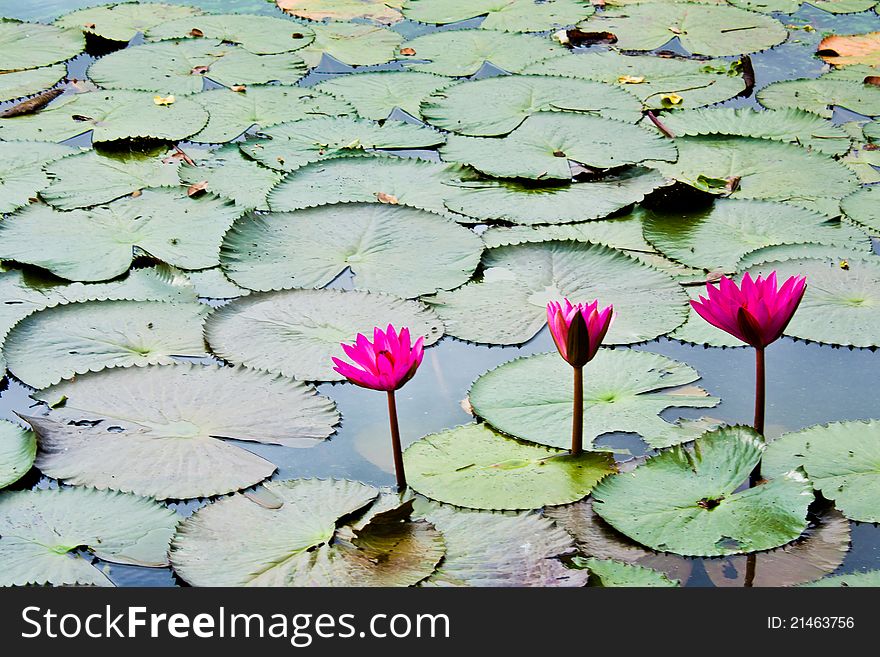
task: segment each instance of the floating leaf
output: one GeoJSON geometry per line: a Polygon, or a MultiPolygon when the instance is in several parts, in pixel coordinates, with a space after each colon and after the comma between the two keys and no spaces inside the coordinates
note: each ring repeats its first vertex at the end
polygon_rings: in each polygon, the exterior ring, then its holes
{"type": "Polygon", "coordinates": [[[226,274],[238,284],[250,289],[263,291],[284,289],[324,287],[350,268],[355,289],[385,292],[407,298],[455,288],[468,281],[479,263],[483,245],[480,238],[471,231],[447,219],[416,209],[376,204],[335,204],[290,213],[248,216],[237,222],[225,239],[222,261],[226,274]],[[432,247],[428,250],[421,248],[427,243],[432,247]]]}
{"type": "Polygon", "coordinates": [[[773,476],[780,471],[803,467],[815,488],[827,499],[834,501],[835,507],[849,519],[864,522],[880,522],[880,505],[877,500],[880,489],[880,475],[876,465],[880,456],[880,420],[838,422],[814,426],[782,436],[769,445],[762,474],[773,476]]]}
{"type": "Polygon", "coordinates": [[[215,143],[231,141],[254,126],[265,129],[283,122],[298,120],[316,116],[333,116],[351,113],[351,109],[346,103],[310,89],[286,86],[248,87],[243,93],[227,89],[213,89],[197,95],[195,99],[211,116],[203,130],[192,137],[192,141],[215,143]]]}
{"type": "Polygon", "coordinates": [[[197,303],[177,304],[149,301],[97,301],[62,305],[34,313],[17,324],[6,337],[3,349],[9,368],[16,377],[27,385],[40,389],[77,375],[112,367],[126,367],[174,363],[172,356],[206,356],[201,326],[210,308],[197,303]]]}
{"type": "Polygon", "coordinates": [[[219,267],[187,272],[186,277],[192,282],[198,297],[209,299],[230,299],[248,295],[251,291],[239,287],[227,278],[219,267]]]}
{"type": "Polygon", "coordinates": [[[223,235],[242,211],[230,203],[211,196],[192,198],[176,190],[149,190],[136,197],[129,197],[105,206],[62,213],[43,205],[34,205],[0,223],[0,257],[39,266],[70,280],[94,281],[107,280],[127,271],[136,255],[144,253],[157,259],[185,269],[201,269],[219,264],[219,250],[223,235]]]}
{"type": "Polygon", "coordinates": [[[437,310],[450,335],[475,342],[494,344],[521,344],[532,338],[546,324],[546,302],[565,297],[573,299],[598,299],[614,304],[617,317],[606,338],[607,344],[628,344],[652,339],[673,330],[683,322],[687,314],[686,295],[671,277],[617,251],[601,245],[571,242],[551,241],[540,243],[515,245],[486,250],[483,257],[483,280],[466,285],[452,292],[442,292],[424,299],[437,310]]]}
{"type": "Polygon", "coordinates": [[[294,51],[307,46],[315,36],[308,25],[270,16],[260,16],[245,14],[208,14],[172,20],[151,26],[144,36],[149,41],[154,41],[192,37],[212,39],[239,45],[248,51],[257,55],[279,54],[294,51]]]}
{"type": "Polygon", "coordinates": [[[480,28],[500,30],[508,32],[540,32],[573,24],[593,14],[595,10],[592,4],[587,0],[550,0],[539,2],[531,0],[432,0],[411,0],[404,5],[403,14],[407,19],[424,23],[447,24],[478,17],[485,16],[480,28]]]}
{"type": "Polygon", "coordinates": [[[761,105],[770,109],[797,108],[815,113],[830,119],[833,114],[833,107],[838,106],[866,115],[880,115],[880,88],[854,81],[836,79],[826,76],[815,79],[800,79],[775,82],[760,90],[756,96],[761,105]]]}
{"type": "MultiPolygon", "coordinates": [[[[701,376],[690,366],[653,353],[628,350],[601,350],[585,370],[584,403],[584,442],[588,447],[602,434],[617,432],[638,434],[654,449],[692,440],[702,433],[702,427],[671,423],[660,416],[662,412],[672,407],[707,408],[718,404],[719,400],[693,384],[701,376]]],[[[482,375],[475,381],[468,395],[474,413],[505,434],[535,443],[562,448],[570,443],[566,430],[571,424],[573,394],[571,367],[554,352],[516,359],[482,375]]]]}
{"type": "Polygon", "coordinates": [[[287,13],[302,18],[315,21],[321,21],[329,19],[335,20],[368,19],[376,22],[390,24],[398,21],[403,18],[399,10],[404,0],[275,0],[278,7],[287,13]]]}
{"type": "Polygon", "coordinates": [[[517,75],[464,81],[435,93],[422,103],[421,113],[429,123],[443,129],[470,136],[496,136],[511,132],[528,117],[538,112],[567,111],[602,116],[632,123],[641,119],[640,102],[626,91],[603,83],[584,80],[579,81],[555,76],[517,75]],[[492,98],[493,102],[489,106],[481,99],[492,98]]]}
{"type": "Polygon", "coordinates": [[[128,89],[184,95],[202,92],[206,78],[223,86],[260,84],[275,81],[285,84],[294,84],[306,71],[301,59],[292,54],[256,55],[241,47],[215,40],[198,40],[168,41],[135,46],[114,52],[96,61],[88,70],[90,78],[100,86],[111,89],[128,89]]]}
{"type": "Polygon", "coordinates": [[[443,143],[445,135],[426,126],[391,120],[380,123],[348,116],[321,116],[277,125],[262,132],[266,139],[245,142],[240,146],[243,152],[270,168],[288,172],[293,171],[311,162],[343,156],[363,154],[367,151],[378,149],[424,148],[443,143]]]}
{"type": "Polygon", "coordinates": [[[0,59],[2,71],[13,71],[43,67],[70,59],[82,52],[85,47],[84,36],[79,32],[37,23],[21,22],[4,18],[0,22],[0,59]]]}
{"type": "Polygon", "coordinates": [[[534,62],[563,54],[566,50],[546,39],[525,35],[485,29],[469,29],[432,32],[418,37],[403,44],[417,53],[413,57],[416,61],[406,63],[407,67],[413,70],[451,76],[462,77],[473,75],[487,62],[509,73],[518,73],[534,62]],[[425,59],[427,63],[417,63],[425,59]]]}
{"type": "Polygon", "coordinates": [[[616,36],[615,47],[625,50],[655,50],[677,37],[683,48],[694,54],[713,56],[728,56],[760,51],[784,42],[789,34],[780,22],[772,18],[733,7],[691,3],[650,2],[626,7],[609,9],[579,24],[578,29],[588,32],[606,32],[616,36]]]}
{"type": "Polygon", "coordinates": [[[848,217],[866,228],[874,235],[880,234],[880,187],[874,186],[866,186],[861,188],[853,194],[844,198],[841,203],[841,208],[848,217]]]}
{"type": "Polygon", "coordinates": [[[376,71],[338,76],[319,83],[313,88],[351,104],[359,116],[369,119],[378,120],[386,119],[394,109],[398,108],[417,118],[421,116],[420,105],[428,96],[454,83],[448,78],[427,73],[409,71],[376,71]]]}
{"type": "Polygon", "coordinates": [[[11,422],[0,420],[0,488],[3,488],[17,481],[29,471],[33,465],[36,452],[36,438],[32,431],[26,430],[11,422]]]}
{"type": "Polygon", "coordinates": [[[574,457],[566,451],[522,443],[496,433],[483,424],[467,424],[422,438],[409,446],[403,454],[409,482],[413,489],[431,499],[464,507],[495,510],[521,510],[573,502],[586,496],[601,479],[615,470],[612,457],[594,452],[584,452],[574,457]]]}
{"type": "Polygon", "coordinates": [[[876,69],[880,69],[880,31],[870,33],[851,35],[839,35],[833,34],[824,38],[819,44],[817,54],[826,62],[834,66],[844,66],[860,64],[872,66],[876,69]]]}
{"type": "Polygon", "coordinates": [[[386,63],[394,59],[398,48],[404,38],[398,32],[373,25],[341,22],[313,24],[314,40],[307,46],[297,52],[309,67],[317,66],[325,54],[342,63],[353,66],[366,66],[386,63]]]}
{"type": "Polygon", "coordinates": [[[52,162],[76,153],[76,149],[61,145],[9,141],[0,141],[0,213],[9,213],[25,205],[50,183],[50,177],[44,172],[43,167],[52,162]]]}
{"type": "Polygon", "coordinates": [[[873,248],[862,248],[857,249],[830,245],[804,243],[799,244],[778,245],[761,248],[744,255],[737,265],[737,271],[743,271],[765,262],[804,258],[813,259],[825,259],[841,266],[845,260],[860,259],[874,260],[873,248]]]}
{"type": "Polygon", "coordinates": [[[201,509],[181,524],[171,548],[171,558],[175,571],[191,585],[201,586],[411,586],[430,576],[446,551],[442,535],[428,522],[411,520],[412,501],[401,503],[398,496],[353,481],[302,479],[266,483],[265,488],[282,503],[279,508],[265,508],[240,495],[218,501],[201,509]],[[347,518],[370,503],[379,494],[379,499],[353,520],[347,518]]]}
{"type": "Polygon", "coordinates": [[[28,418],[40,438],[37,465],[44,474],[74,484],[129,491],[162,499],[183,499],[223,494],[254,485],[272,474],[276,466],[251,452],[223,441],[227,439],[295,447],[312,447],[332,434],[339,418],[332,401],[316,394],[313,387],[285,378],[243,368],[175,364],[110,370],[87,374],[37,393],[34,397],[50,405],[65,397],[65,405],[50,410],[48,417],[28,418]]]}
{"type": "Polygon", "coordinates": [[[413,337],[424,336],[426,345],[434,344],[443,334],[443,327],[434,314],[418,302],[401,300],[387,295],[344,290],[293,290],[284,292],[256,295],[235,301],[214,312],[207,323],[205,334],[213,352],[225,360],[252,368],[310,381],[339,381],[345,379],[333,370],[332,356],[343,357],[340,342],[353,342],[357,334],[371,332],[374,327],[389,324],[409,328],[413,337]],[[345,313],[339,313],[339,307],[345,307],[345,313]]]}
{"type": "Polygon", "coordinates": [[[671,580],[663,573],[635,564],[631,564],[610,560],[591,558],[587,559],[576,558],[575,563],[581,568],[588,569],[590,576],[590,585],[605,587],[679,587],[679,582],[671,580]]]}
{"type": "Polygon", "coordinates": [[[37,93],[54,85],[60,80],[67,76],[67,68],[62,64],[21,71],[6,72],[0,70],[0,103],[37,93]]]}
{"type": "Polygon", "coordinates": [[[851,573],[824,578],[815,582],[805,585],[811,587],[870,587],[875,588],[880,586],[880,570],[867,570],[867,571],[851,573]]]}
{"type": "Polygon", "coordinates": [[[593,490],[594,510],[616,529],[652,549],[696,556],[711,556],[742,553],[774,548],[796,539],[806,527],[807,508],[813,497],[809,481],[797,471],[788,472],[756,487],[736,492],[765,452],[763,440],[749,428],[740,426],[723,428],[703,435],[690,447],[677,446],[650,459],[630,473],[609,477],[593,490]]]}
{"type": "Polygon", "coordinates": [[[237,144],[230,144],[199,158],[191,164],[181,161],[178,172],[181,182],[190,185],[204,183],[204,190],[221,197],[233,201],[239,208],[248,209],[268,210],[266,199],[268,192],[282,179],[282,174],[262,166],[242,154],[237,144]]]}
{"type": "Polygon", "coordinates": [[[112,586],[107,576],[78,553],[83,547],[88,553],[108,562],[151,567],[167,566],[167,550],[179,516],[169,509],[149,499],[132,495],[81,488],[64,488],[28,491],[7,492],[0,494],[0,556],[4,565],[0,579],[0,586],[21,586],[34,584],[112,586]]]}
{"type": "Polygon", "coordinates": [[[127,42],[160,23],[182,19],[191,19],[201,12],[194,7],[155,3],[142,4],[125,2],[120,4],[109,5],[84,9],[64,15],[55,21],[55,25],[67,29],[79,29],[112,41],[127,42]]]}
{"type": "Polygon", "coordinates": [[[675,93],[682,98],[681,107],[694,108],[727,100],[745,91],[746,84],[735,64],[724,60],[701,61],[681,58],[624,55],[614,51],[590,52],[572,57],[561,57],[545,60],[528,67],[524,72],[586,79],[620,85],[628,92],[638,97],[647,108],[660,109],[664,108],[662,96],[675,93]],[[633,78],[640,82],[632,83],[633,78]]]}

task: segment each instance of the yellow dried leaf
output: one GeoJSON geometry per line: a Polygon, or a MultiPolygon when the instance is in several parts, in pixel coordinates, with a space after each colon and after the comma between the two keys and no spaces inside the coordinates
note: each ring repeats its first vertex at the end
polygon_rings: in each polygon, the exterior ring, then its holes
{"type": "Polygon", "coordinates": [[[666,94],[660,96],[661,105],[664,107],[670,107],[677,106],[682,104],[684,99],[683,97],[679,95],[674,93],[666,94]]]}
{"type": "Polygon", "coordinates": [[[624,75],[617,78],[617,82],[621,84],[642,84],[645,80],[645,76],[638,76],[624,75]]]}
{"type": "Polygon", "coordinates": [[[174,95],[169,95],[167,96],[155,95],[153,101],[156,105],[163,106],[168,106],[172,105],[175,101],[174,95]]]}

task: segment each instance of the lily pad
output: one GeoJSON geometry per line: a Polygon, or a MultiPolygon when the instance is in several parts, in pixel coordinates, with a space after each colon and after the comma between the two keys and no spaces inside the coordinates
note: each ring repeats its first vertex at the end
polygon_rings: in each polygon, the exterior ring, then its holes
{"type": "Polygon", "coordinates": [[[245,209],[269,210],[266,199],[268,193],[283,177],[281,173],[265,167],[243,155],[237,144],[230,144],[201,157],[193,157],[193,165],[182,160],[178,173],[181,182],[232,201],[240,208],[245,209]]]}
{"type": "Polygon", "coordinates": [[[34,94],[53,86],[67,76],[67,68],[62,64],[21,71],[0,72],[0,103],[34,94]]]}
{"type": "Polygon", "coordinates": [[[288,14],[313,21],[336,20],[365,19],[380,23],[389,24],[399,21],[403,18],[399,10],[404,0],[275,0],[278,7],[288,14]]]}
{"type": "Polygon", "coordinates": [[[380,123],[348,116],[322,116],[280,124],[261,132],[267,138],[245,142],[240,146],[243,152],[270,168],[287,172],[293,171],[311,162],[349,155],[359,155],[377,149],[424,148],[442,143],[446,140],[443,134],[426,126],[410,124],[402,121],[390,120],[380,123]]]}
{"type": "Polygon", "coordinates": [[[880,521],[880,505],[877,500],[880,487],[880,474],[876,465],[880,456],[880,420],[838,422],[815,426],[782,436],[768,446],[763,472],[771,476],[780,471],[803,467],[815,487],[826,499],[833,500],[836,508],[851,520],[876,523],[880,521]]]}
{"type": "Polygon", "coordinates": [[[585,585],[588,574],[566,568],[559,558],[574,552],[574,545],[571,536],[548,520],[532,512],[508,513],[470,511],[420,500],[416,501],[416,515],[425,519],[442,532],[447,548],[444,560],[433,575],[420,585],[425,586],[443,586],[516,587],[533,586],[578,587],[585,585]]]}
{"type": "Polygon", "coordinates": [[[341,22],[311,24],[315,39],[308,45],[298,51],[297,55],[303,59],[309,68],[317,67],[325,54],[342,63],[352,66],[362,66],[382,64],[395,59],[398,46],[402,43],[403,37],[398,32],[373,25],[341,22]]]}
{"type": "Polygon", "coordinates": [[[415,60],[405,65],[413,70],[456,77],[466,77],[474,74],[487,62],[509,73],[518,73],[534,62],[567,53],[564,48],[547,39],[526,35],[486,29],[434,31],[406,42],[400,50],[400,57],[415,60]]]}
{"type": "Polygon", "coordinates": [[[228,279],[219,267],[215,267],[202,270],[186,272],[186,276],[192,283],[199,298],[209,299],[231,299],[248,295],[252,291],[241,288],[228,279]]]}
{"type": "Polygon", "coordinates": [[[677,151],[671,140],[635,125],[593,116],[550,112],[535,114],[525,119],[522,124],[503,138],[490,138],[451,136],[439,151],[445,161],[467,164],[488,175],[502,178],[559,179],[569,180],[572,176],[570,161],[601,169],[612,168],[652,160],[676,161],[677,151]]]}
{"type": "Polygon", "coordinates": [[[376,120],[386,119],[394,109],[398,108],[417,118],[421,117],[420,108],[422,101],[436,92],[447,87],[455,82],[448,78],[431,74],[412,71],[376,71],[339,76],[321,82],[313,88],[352,105],[360,117],[376,120]]]}
{"type": "Polygon", "coordinates": [[[826,118],[831,118],[833,114],[833,107],[838,106],[869,116],[880,115],[880,88],[854,81],[836,79],[826,76],[814,79],[799,79],[776,82],[761,89],[756,96],[761,105],[770,109],[797,108],[815,113],[826,118]]]}
{"type": "Polygon", "coordinates": [[[880,234],[880,186],[866,186],[861,188],[853,194],[844,198],[841,203],[841,207],[846,216],[866,228],[873,234],[880,234]]]}
{"type": "Polygon", "coordinates": [[[179,515],[152,500],[132,495],[82,488],[64,488],[26,491],[0,493],[0,553],[4,566],[0,579],[0,586],[45,585],[74,585],[113,586],[108,577],[89,561],[92,555],[106,562],[151,567],[162,567],[168,565],[167,552],[179,515]],[[88,556],[79,554],[83,549],[88,556]]]}
{"type": "Polygon", "coordinates": [[[340,343],[354,341],[356,335],[390,323],[398,327],[409,327],[413,338],[424,336],[426,345],[434,344],[443,334],[443,327],[434,314],[418,302],[401,300],[387,295],[343,290],[293,290],[252,296],[233,302],[214,312],[206,323],[205,336],[213,352],[225,360],[252,368],[310,381],[339,381],[345,379],[333,370],[332,356],[342,356],[340,343]]]}
{"type": "Polygon", "coordinates": [[[0,488],[3,488],[17,481],[31,469],[36,453],[36,439],[33,432],[22,428],[14,423],[3,420],[0,423],[0,488]]]}
{"type": "MultiPolygon", "coordinates": [[[[585,367],[584,404],[584,444],[589,447],[597,437],[607,433],[620,432],[639,434],[651,448],[661,448],[692,440],[702,433],[702,427],[671,423],[660,416],[668,408],[710,408],[720,402],[694,383],[701,376],[690,366],[657,354],[627,350],[603,350],[585,367]]],[[[571,425],[573,391],[571,367],[554,351],[516,359],[482,375],[475,381],[468,395],[474,413],[505,434],[535,443],[562,448],[569,444],[568,430],[571,425]]]]}
{"type": "Polygon", "coordinates": [[[277,54],[295,51],[308,45],[314,39],[314,34],[308,25],[280,18],[245,14],[206,14],[195,17],[191,16],[161,23],[153,26],[144,34],[148,41],[189,38],[206,38],[239,45],[248,51],[257,55],[277,54]]]}
{"type": "Polygon", "coordinates": [[[819,45],[817,54],[827,63],[839,67],[851,65],[867,65],[875,68],[880,68],[880,30],[865,34],[843,35],[832,34],[824,38],[819,45]]]}
{"type": "Polygon", "coordinates": [[[201,586],[412,586],[429,576],[443,557],[445,548],[442,536],[429,522],[411,520],[412,501],[401,503],[395,494],[383,493],[367,485],[349,481],[304,479],[266,483],[265,488],[281,505],[277,508],[266,508],[241,495],[221,500],[201,509],[181,524],[170,550],[174,570],[191,585],[201,586]],[[361,511],[351,520],[349,515],[361,511]],[[378,496],[372,507],[367,506],[378,496]]]}
{"type": "Polygon", "coordinates": [[[748,108],[714,108],[670,112],[662,117],[663,124],[677,136],[686,136],[716,134],[760,138],[797,144],[830,155],[841,155],[850,149],[850,138],[846,131],[815,114],[794,108],[758,111],[748,108]]]}
{"type": "Polygon", "coordinates": [[[443,129],[470,136],[494,136],[506,134],[518,127],[528,117],[539,112],[564,111],[595,115],[635,123],[642,117],[639,100],[627,91],[599,82],[541,75],[518,75],[469,80],[441,90],[422,102],[421,113],[429,123],[443,129]],[[492,103],[487,105],[484,98],[492,98],[492,103]]]}
{"type": "Polygon", "coordinates": [[[63,145],[8,141],[0,141],[0,213],[9,213],[28,204],[42,190],[50,184],[50,178],[42,168],[46,165],[59,159],[78,153],[76,149],[63,145]]]}
{"type": "Polygon", "coordinates": [[[707,55],[712,57],[738,55],[767,49],[786,40],[788,32],[780,22],[770,17],[729,6],[688,3],[651,2],[619,8],[612,8],[579,24],[578,29],[588,32],[608,32],[616,37],[615,47],[625,50],[655,50],[677,37],[683,48],[693,54],[707,55]]]}
{"type": "Polygon", "coordinates": [[[610,344],[628,344],[649,340],[669,332],[681,324],[687,315],[686,295],[670,276],[643,264],[621,252],[597,244],[551,241],[542,243],[514,245],[487,250],[482,258],[483,280],[466,285],[452,292],[442,292],[425,299],[437,312],[446,325],[448,334],[470,341],[492,344],[521,344],[532,338],[546,324],[546,302],[564,297],[572,299],[598,299],[614,305],[617,317],[604,342],[610,344]]]}
{"type": "Polygon", "coordinates": [[[353,288],[389,293],[408,298],[455,288],[467,282],[478,266],[483,244],[476,234],[452,221],[420,210],[384,204],[335,204],[289,213],[248,216],[238,221],[226,236],[222,258],[224,270],[231,279],[245,288],[262,291],[297,288],[325,287],[348,269],[353,273],[353,288]],[[421,248],[427,243],[432,247],[428,250],[421,248]]]}
{"type": "Polygon", "coordinates": [[[15,71],[46,66],[70,59],[83,51],[85,47],[85,40],[81,32],[43,24],[22,22],[3,18],[0,22],[0,59],[3,71],[15,71]]]}
{"type": "Polygon", "coordinates": [[[0,138],[60,142],[91,132],[93,142],[108,142],[118,140],[140,138],[171,141],[184,139],[200,131],[208,120],[208,113],[192,100],[181,98],[169,105],[157,105],[153,94],[133,91],[97,91],[61,97],[38,112],[0,119],[0,138]]]}
{"type": "Polygon", "coordinates": [[[868,570],[864,571],[828,577],[806,585],[810,587],[870,587],[875,588],[880,586],[880,570],[868,570]]]}
{"type": "Polygon", "coordinates": [[[576,558],[575,562],[578,567],[586,569],[590,575],[589,581],[591,586],[611,587],[676,587],[680,585],[678,581],[671,580],[664,574],[658,571],[635,564],[630,564],[612,560],[591,558],[587,559],[576,558]]]}
{"type": "Polygon", "coordinates": [[[239,92],[226,89],[214,89],[202,93],[193,98],[211,115],[207,125],[198,133],[192,137],[192,141],[215,143],[221,143],[233,140],[254,126],[265,129],[284,122],[298,120],[316,116],[333,116],[351,113],[351,108],[346,103],[311,89],[287,86],[256,86],[239,92]]]}
{"type": "Polygon", "coordinates": [[[284,84],[293,84],[302,77],[307,69],[301,59],[294,54],[256,55],[241,47],[210,39],[167,41],[141,45],[114,52],[96,61],[88,70],[89,77],[100,86],[111,89],[131,89],[167,94],[187,95],[202,91],[207,79],[224,86],[261,84],[275,81],[284,84]]]}
{"type": "Polygon", "coordinates": [[[128,197],[105,206],[62,213],[43,205],[34,205],[0,223],[0,257],[42,267],[68,280],[95,281],[107,280],[127,271],[135,257],[143,253],[184,269],[201,269],[219,264],[219,251],[223,235],[242,211],[230,203],[211,196],[190,199],[185,192],[173,190],[148,190],[135,197],[128,197]]]}
{"type": "Polygon", "coordinates": [[[93,34],[112,41],[127,42],[158,24],[179,19],[191,18],[202,12],[194,7],[156,3],[143,3],[124,2],[124,3],[88,8],[72,12],[57,19],[54,25],[67,29],[79,29],[89,34],[93,34]]]}
{"type": "Polygon", "coordinates": [[[674,94],[683,99],[679,107],[694,108],[724,101],[745,91],[747,85],[735,64],[725,60],[711,60],[703,61],[680,58],[639,55],[624,55],[614,51],[590,52],[570,57],[561,57],[545,60],[528,67],[525,72],[585,79],[618,85],[641,100],[645,107],[651,109],[665,109],[664,97],[674,94]]]}
{"type": "Polygon", "coordinates": [[[424,23],[447,24],[478,17],[485,16],[480,28],[500,30],[507,32],[539,32],[574,24],[596,12],[593,6],[588,0],[550,0],[539,2],[532,0],[411,0],[403,6],[403,14],[407,19],[424,23]]]}
{"type": "Polygon", "coordinates": [[[749,428],[739,426],[722,428],[704,435],[690,447],[677,446],[652,458],[628,474],[609,477],[593,490],[594,510],[616,529],[652,549],[694,556],[716,556],[772,549],[798,538],[807,526],[807,508],[813,497],[809,481],[798,471],[787,472],[756,487],[736,492],[765,452],[763,440],[749,428]]]}
{"type": "Polygon", "coordinates": [[[228,443],[224,439],[297,447],[313,447],[332,434],[340,419],[333,402],[303,383],[248,369],[184,364],[114,369],[84,375],[34,394],[35,398],[52,406],[47,417],[28,418],[38,435],[40,451],[36,463],[43,473],[71,484],[135,492],[160,499],[184,499],[223,494],[249,487],[273,474],[275,465],[247,450],[228,443]]]}
{"type": "Polygon", "coordinates": [[[734,272],[740,259],[746,254],[756,249],[768,246],[803,242],[825,244],[866,251],[870,251],[870,237],[851,225],[790,204],[767,201],[718,199],[708,208],[691,212],[646,212],[643,217],[644,237],[657,249],[672,259],[696,268],[734,272]]]}
{"type": "Polygon", "coordinates": [[[6,337],[3,347],[9,370],[26,385],[40,389],[77,375],[112,367],[126,367],[174,363],[173,356],[206,356],[202,332],[202,324],[210,309],[198,303],[179,304],[150,301],[96,301],[61,305],[34,313],[17,324],[6,337]]]}
{"type": "Polygon", "coordinates": [[[602,478],[616,470],[611,456],[588,451],[572,457],[567,451],[522,443],[496,433],[483,424],[467,424],[422,438],[409,446],[403,454],[410,487],[433,500],[470,508],[496,510],[522,510],[569,503],[585,497],[602,478]]]}

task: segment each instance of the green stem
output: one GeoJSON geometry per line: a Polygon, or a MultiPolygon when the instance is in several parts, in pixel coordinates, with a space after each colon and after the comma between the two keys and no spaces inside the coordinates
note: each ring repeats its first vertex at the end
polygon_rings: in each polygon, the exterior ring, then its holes
{"type": "Polygon", "coordinates": [[[401,492],[407,488],[407,485],[403,462],[400,434],[396,407],[395,392],[392,390],[387,391],[388,409],[393,452],[394,465],[398,490],[401,492]]]}
{"type": "Polygon", "coordinates": [[[583,449],[583,367],[574,367],[573,421],[572,422],[572,432],[571,455],[579,455],[583,449]]]}
{"type": "MultiPolygon", "coordinates": [[[[755,402],[754,427],[755,431],[762,436],[764,435],[765,405],[765,353],[764,348],[756,348],[755,402]]],[[[761,462],[759,461],[750,475],[750,486],[753,487],[761,480],[761,462]]]]}

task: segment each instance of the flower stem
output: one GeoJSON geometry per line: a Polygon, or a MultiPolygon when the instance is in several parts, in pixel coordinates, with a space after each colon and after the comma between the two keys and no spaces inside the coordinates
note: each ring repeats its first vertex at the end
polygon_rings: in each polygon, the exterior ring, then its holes
{"type": "Polygon", "coordinates": [[[402,452],[396,405],[395,394],[394,390],[388,390],[387,394],[389,418],[392,443],[394,464],[398,491],[402,492],[406,489],[407,485],[403,462],[402,452]]]}
{"type": "Polygon", "coordinates": [[[583,447],[583,367],[574,367],[573,419],[572,422],[572,435],[571,454],[576,455],[581,454],[583,447]]]}
{"type": "MultiPolygon", "coordinates": [[[[765,406],[765,353],[764,348],[756,348],[755,402],[754,428],[757,433],[763,436],[764,432],[765,406]]],[[[761,462],[759,461],[750,475],[750,486],[755,486],[761,479],[761,462]]]]}
{"type": "Polygon", "coordinates": [[[757,571],[756,566],[757,568],[756,554],[752,553],[747,556],[746,571],[745,573],[743,587],[753,587],[757,571]]]}

